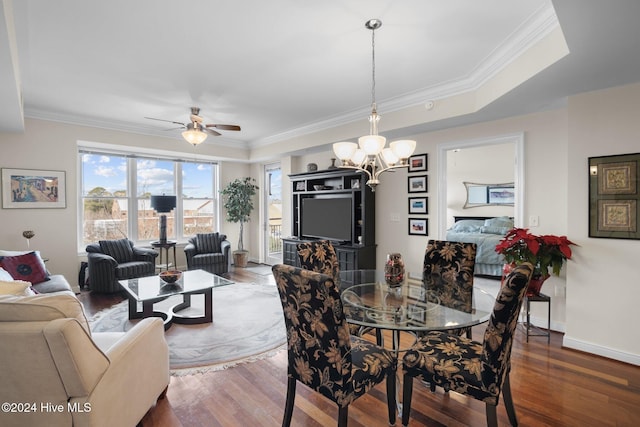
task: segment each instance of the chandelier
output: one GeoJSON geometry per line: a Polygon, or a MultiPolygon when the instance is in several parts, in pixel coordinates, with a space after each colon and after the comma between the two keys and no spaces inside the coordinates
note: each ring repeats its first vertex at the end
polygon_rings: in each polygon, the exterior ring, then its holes
{"type": "Polygon", "coordinates": [[[374,191],[379,182],[379,175],[385,171],[408,166],[408,158],[413,154],[417,141],[409,140],[398,140],[390,143],[389,147],[385,148],[386,138],[378,134],[378,124],[380,117],[377,113],[375,94],[375,30],[381,27],[382,23],[380,19],[371,19],[365,23],[365,27],[372,31],[372,87],[371,94],[372,98],[371,113],[369,117],[370,127],[370,134],[358,138],[358,144],[351,142],[338,142],[333,144],[333,150],[336,156],[343,163],[339,166],[365,172],[369,178],[366,184],[374,191]]]}

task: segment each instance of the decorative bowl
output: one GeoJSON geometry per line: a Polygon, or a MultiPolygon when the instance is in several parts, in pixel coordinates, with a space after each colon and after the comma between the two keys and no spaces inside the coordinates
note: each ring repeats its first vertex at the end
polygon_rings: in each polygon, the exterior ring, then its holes
{"type": "Polygon", "coordinates": [[[182,272],[178,270],[170,270],[168,271],[164,271],[159,274],[159,276],[164,282],[169,283],[174,283],[178,281],[182,276],[182,272]]]}
{"type": "Polygon", "coordinates": [[[313,187],[315,191],[320,191],[324,189],[324,186],[322,185],[314,185],[313,187]]]}

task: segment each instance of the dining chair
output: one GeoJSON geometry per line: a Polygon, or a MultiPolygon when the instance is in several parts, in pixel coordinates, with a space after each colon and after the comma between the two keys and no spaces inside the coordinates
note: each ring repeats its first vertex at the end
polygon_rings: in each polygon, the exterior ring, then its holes
{"type": "Polygon", "coordinates": [[[339,285],[339,264],[336,252],[333,246],[329,240],[314,240],[316,241],[301,242],[297,244],[297,251],[301,268],[331,276],[335,283],[339,285]]]}
{"type": "Polygon", "coordinates": [[[394,425],[396,417],[396,374],[397,360],[388,350],[355,336],[350,335],[338,288],[331,276],[287,265],[277,264],[272,269],[282,304],[287,335],[288,361],[288,382],[283,427],[290,427],[298,381],[335,402],[339,407],[338,426],[347,426],[349,404],[386,379],[386,387],[389,424],[394,425]]]}
{"type": "Polygon", "coordinates": [[[497,296],[496,301],[485,332],[483,342],[474,341],[469,338],[441,331],[431,332],[420,338],[403,356],[403,399],[402,426],[407,426],[410,414],[413,386],[413,378],[418,377],[430,384],[439,385],[445,389],[464,394],[485,402],[487,425],[491,427],[497,427],[497,417],[496,410],[501,391],[511,426],[517,426],[517,419],[511,393],[509,376],[510,372],[510,359],[514,332],[522,304],[534,267],[529,263],[523,263],[515,268],[507,277],[497,296]]]}
{"type": "MultiPolygon", "coordinates": [[[[473,300],[473,280],[477,247],[475,243],[469,243],[434,240],[429,240],[425,253],[423,265],[423,283],[427,290],[433,292],[439,299],[441,305],[466,312],[471,312],[473,300]]],[[[471,339],[471,327],[447,330],[447,332],[460,335],[465,334],[471,339]]]]}

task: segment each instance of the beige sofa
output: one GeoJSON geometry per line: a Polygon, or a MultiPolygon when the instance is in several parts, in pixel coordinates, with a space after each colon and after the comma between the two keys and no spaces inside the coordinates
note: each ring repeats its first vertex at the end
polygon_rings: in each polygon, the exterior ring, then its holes
{"type": "Polygon", "coordinates": [[[143,319],[126,333],[91,333],[81,304],[70,291],[56,294],[43,294],[32,296],[0,295],[0,369],[3,373],[0,388],[0,402],[14,403],[0,413],[0,426],[135,426],[155,403],[158,397],[163,397],[169,382],[169,357],[162,321],[157,318],[143,319]]]}

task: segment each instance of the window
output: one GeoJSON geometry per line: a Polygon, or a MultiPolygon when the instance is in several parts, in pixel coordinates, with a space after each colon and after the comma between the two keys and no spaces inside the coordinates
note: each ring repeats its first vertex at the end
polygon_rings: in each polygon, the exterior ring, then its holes
{"type": "Polygon", "coordinates": [[[81,177],[80,210],[82,228],[80,245],[82,249],[88,244],[102,240],[127,237],[137,242],[153,241],[159,239],[159,215],[150,206],[150,195],[177,195],[177,207],[167,215],[167,235],[170,239],[183,240],[198,233],[211,232],[219,227],[217,179],[217,165],[213,163],[187,162],[171,159],[138,157],[126,154],[103,153],[84,150],[80,150],[81,177]]]}

